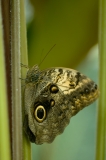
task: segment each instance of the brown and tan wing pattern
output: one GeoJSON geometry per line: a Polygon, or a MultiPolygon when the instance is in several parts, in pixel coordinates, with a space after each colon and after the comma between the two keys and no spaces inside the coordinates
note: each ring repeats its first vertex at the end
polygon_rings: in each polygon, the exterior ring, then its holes
{"type": "Polygon", "coordinates": [[[47,142],[47,143],[51,143],[57,135],[61,134],[69,123],[70,122],[70,118],[76,114],[85,107],[89,105],[97,99],[99,95],[99,91],[97,85],[90,79],[84,75],[75,70],[67,68],[52,68],[42,71],[39,70],[38,66],[33,66],[27,73],[26,79],[25,90],[25,112],[24,125],[24,129],[29,138],[31,142],[33,142],[37,144],[41,144],[47,142]]]}

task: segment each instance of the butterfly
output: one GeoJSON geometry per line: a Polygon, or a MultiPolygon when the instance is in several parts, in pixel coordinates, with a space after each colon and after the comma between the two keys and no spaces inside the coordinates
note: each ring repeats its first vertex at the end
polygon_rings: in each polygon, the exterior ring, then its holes
{"type": "Polygon", "coordinates": [[[30,141],[37,144],[50,143],[54,140],[56,136],[62,133],[67,125],[69,124],[70,120],[71,117],[75,115],[81,110],[85,107],[89,105],[97,99],[99,95],[99,90],[97,84],[93,81],[84,75],[77,71],[72,69],[59,67],[60,68],[52,68],[41,71],[37,65],[34,65],[33,67],[28,70],[25,81],[25,90],[24,94],[25,104],[24,128],[24,129],[30,141]]]}

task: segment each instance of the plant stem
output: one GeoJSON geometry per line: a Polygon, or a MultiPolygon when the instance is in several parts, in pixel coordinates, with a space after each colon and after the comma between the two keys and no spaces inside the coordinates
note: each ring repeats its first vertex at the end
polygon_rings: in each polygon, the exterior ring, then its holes
{"type": "Polygon", "coordinates": [[[21,77],[20,68],[20,48],[21,44],[20,37],[20,0],[11,0],[11,16],[10,20],[11,24],[11,70],[12,90],[12,159],[15,160],[22,160],[22,115],[21,98],[21,82],[19,78],[21,77]]]}
{"type": "Polygon", "coordinates": [[[0,160],[8,160],[6,159],[10,160],[10,147],[9,130],[9,122],[8,118],[9,120],[8,113],[8,108],[7,91],[6,78],[5,63],[4,50],[3,33],[2,17],[1,14],[1,1],[0,4],[0,76],[1,74],[0,81],[0,160]]]}
{"type": "Polygon", "coordinates": [[[106,0],[100,0],[99,5],[100,6],[99,9],[99,52],[100,66],[99,77],[100,95],[99,101],[98,114],[98,118],[97,135],[97,141],[96,156],[96,160],[105,160],[106,158],[106,0]]]}
{"type": "Polygon", "coordinates": [[[12,72],[12,76],[11,74],[12,80],[12,132],[12,150],[13,156],[12,158],[16,160],[30,160],[31,158],[31,148],[30,143],[23,131],[22,116],[23,115],[22,112],[24,109],[24,100],[23,102],[24,96],[24,91],[22,88],[22,95],[21,92],[21,85],[21,80],[19,79],[21,76],[25,78],[26,76],[26,68],[24,71],[24,68],[21,68],[21,63],[28,65],[27,53],[27,49],[26,30],[25,15],[24,4],[24,0],[20,0],[14,1],[11,0],[11,54],[12,72]]]}
{"type": "MultiPolygon", "coordinates": [[[[21,37],[20,35],[21,43],[21,63],[27,65],[28,65],[28,61],[27,48],[26,28],[25,14],[25,10],[24,6],[25,6],[24,0],[21,0],[20,3],[20,20],[21,26],[20,31],[21,35],[20,33],[21,37]]],[[[31,144],[27,137],[26,136],[26,135],[23,131],[23,160],[31,160],[31,144]]],[[[22,87],[22,99],[23,115],[23,120],[24,118],[24,87],[22,87]]],[[[26,73],[27,69],[23,67],[22,66],[21,71],[22,78],[25,78],[26,77],[26,73]]],[[[25,81],[24,84],[22,80],[22,82],[22,86],[25,85],[25,81]]]]}

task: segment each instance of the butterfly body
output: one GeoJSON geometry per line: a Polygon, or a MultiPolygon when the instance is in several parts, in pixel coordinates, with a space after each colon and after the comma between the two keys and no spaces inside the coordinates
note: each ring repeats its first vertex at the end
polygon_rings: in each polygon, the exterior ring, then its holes
{"type": "Polygon", "coordinates": [[[34,65],[27,73],[25,84],[25,112],[24,127],[25,131],[29,138],[31,142],[33,142],[37,144],[41,144],[47,142],[47,143],[51,143],[57,135],[61,134],[69,123],[70,122],[70,118],[76,114],[82,109],[90,104],[97,99],[99,93],[96,83],[91,80],[84,75],[75,70],[67,68],[52,68],[42,71],[39,70],[38,66],[34,65]]]}

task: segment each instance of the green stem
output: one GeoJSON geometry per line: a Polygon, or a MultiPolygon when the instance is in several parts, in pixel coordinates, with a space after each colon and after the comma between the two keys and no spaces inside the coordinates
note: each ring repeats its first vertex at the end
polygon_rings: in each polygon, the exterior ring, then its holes
{"type": "Polygon", "coordinates": [[[16,1],[11,1],[11,54],[12,72],[12,115],[12,154],[13,152],[12,158],[16,160],[30,160],[31,158],[31,146],[29,141],[23,131],[22,114],[23,109],[24,111],[24,100],[23,102],[24,96],[24,92],[23,88],[21,93],[21,84],[23,87],[23,84],[19,78],[22,76],[22,78],[25,78],[26,76],[26,69],[23,68],[22,69],[20,64],[22,63],[26,65],[28,64],[27,49],[26,31],[25,14],[24,5],[25,7],[24,0],[18,0],[16,1]],[[21,69],[21,73],[20,71],[21,69]]]}
{"type": "Polygon", "coordinates": [[[100,18],[99,21],[99,50],[100,68],[99,76],[100,94],[99,103],[98,114],[98,118],[97,135],[97,141],[96,156],[96,160],[105,160],[106,158],[106,0],[100,0],[99,9],[100,12],[99,13],[100,18]]]}
{"type": "MultiPolygon", "coordinates": [[[[27,51],[27,47],[26,32],[26,26],[25,15],[25,11],[24,7],[25,5],[24,0],[21,0],[20,3],[20,20],[21,26],[20,30],[21,34],[20,33],[21,37],[20,35],[21,41],[21,63],[27,65],[28,65],[28,60],[27,51]]],[[[26,136],[26,135],[23,131],[23,160],[31,160],[31,144],[27,137],[26,136]]],[[[23,120],[24,118],[24,87],[22,87],[22,98],[23,114],[23,120]]],[[[22,78],[25,78],[26,77],[26,73],[27,69],[23,67],[22,66],[21,71],[22,78]]],[[[26,83],[22,81],[22,86],[26,83]]]]}
{"type": "Polygon", "coordinates": [[[12,90],[12,159],[15,160],[22,160],[22,125],[22,114],[21,97],[21,82],[19,78],[21,77],[20,66],[20,48],[21,44],[20,37],[20,0],[10,0],[11,2],[11,16],[10,20],[11,24],[11,70],[12,90]]]}
{"type": "Polygon", "coordinates": [[[1,3],[0,6],[0,76],[1,74],[0,79],[0,160],[10,160],[10,146],[9,133],[9,129],[8,125],[9,127],[8,114],[8,107],[7,92],[6,77],[5,64],[4,51],[3,34],[3,30],[1,11],[1,3]]]}

